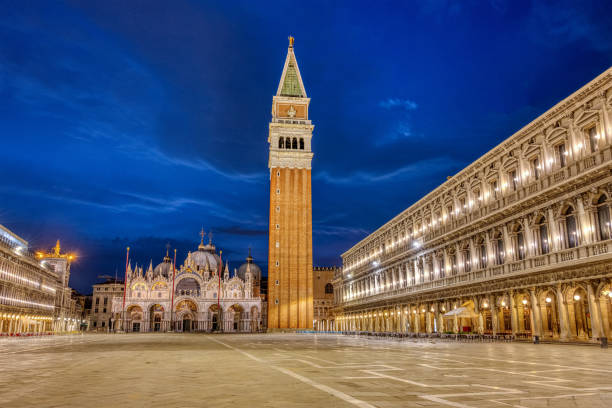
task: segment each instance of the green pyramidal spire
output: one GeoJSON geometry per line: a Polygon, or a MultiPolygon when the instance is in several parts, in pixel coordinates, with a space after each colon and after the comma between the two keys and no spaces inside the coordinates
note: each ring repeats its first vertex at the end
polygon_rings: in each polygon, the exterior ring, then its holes
{"type": "Polygon", "coordinates": [[[294,62],[290,61],[288,65],[286,73],[281,91],[281,96],[303,97],[297,73],[294,62]]]}
{"type": "Polygon", "coordinates": [[[290,43],[283,73],[277,96],[294,97],[307,97],[304,89],[293,47],[293,37],[290,37],[290,43]]]}

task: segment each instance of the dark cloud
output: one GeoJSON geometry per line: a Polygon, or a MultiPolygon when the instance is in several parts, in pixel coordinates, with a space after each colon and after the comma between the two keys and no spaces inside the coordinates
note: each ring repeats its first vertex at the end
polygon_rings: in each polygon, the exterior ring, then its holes
{"type": "Polygon", "coordinates": [[[241,226],[235,225],[237,226],[223,227],[217,227],[213,230],[225,234],[232,235],[249,236],[253,236],[268,235],[268,229],[246,229],[241,226]]]}

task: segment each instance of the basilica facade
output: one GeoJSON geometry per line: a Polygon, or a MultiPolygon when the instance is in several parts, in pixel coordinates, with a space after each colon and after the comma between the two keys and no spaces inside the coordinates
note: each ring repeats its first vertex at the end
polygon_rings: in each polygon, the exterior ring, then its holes
{"type": "Polygon", "coordinates": [[[553,107],[375,231],[342,255],[343,267],[334,280],[336,328],[341,330],[410,333],[421,336],[467,333],[539,340],[605,342],[612,334],[612,257],[611,210],[612,198],[612,67],[553,107]]]}
{"type": "Polygon", "coordinates": [[[112,301],[113,316],[111,323],[115,331],[139,332],[173,331],[184,332],[254,332],[262,330],[262,301],[259,296],[261,277],[261,271],[249,253],[245,263],[231,273],[228,263],[224,264],[211,239],[208,244],[204,243],[204,233],[198,249],[189,253],[181,265],[175,265],[176,251],[172,259],[168,251],[160,264],[154,266],[152,261],[146,270],[142,267],[128,265],[125,286],[125,300],[121,297],[115,297],[112,301]]]}

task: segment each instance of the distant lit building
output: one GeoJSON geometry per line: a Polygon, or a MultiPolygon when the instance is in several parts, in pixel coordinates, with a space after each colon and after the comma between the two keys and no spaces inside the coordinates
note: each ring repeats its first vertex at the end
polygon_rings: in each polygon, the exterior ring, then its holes
{"type": "Polygon", "coordinates": [[[376,230],[342,255],[343,267],[334,282],[338,328],[343,330],[405,332],[418,334],[470,332],[528,338],[535,337],[556,340],[605,341],[612,333],[612,237],[611,233],[612,175],[612,68],[603,73],[546,112],[376,230]]]}
{"type": "Polygon", "coordinates": [[[112,330],[112,315],[113,301],[117,301],[122,300],[124,288],[124,282],[113,279],[107,279],[104,283],[94,284],[93,288],[91,310],[89,317],[88,329],[91,331],[100,331],[105,332],[112,330]]]}
{"type": "Polygon", "coordinates": [[[82,308],[72,298],[68,284],[72,255],[60,254],[59,240],[53,251],[49,254],[42,252],[33,253],[29,248],[28,242],[0,224],[0,333],[4,335],[56,333],[77,330],[81,325],[82,308]]]}
{"type": "Polygon", "coordinates": [[[252,332],[262,330],[262,302],[260,294],[261,271],[249,254],[246,262],[230,274],[228,263],[223,264],[221,258],[211,240],[204,245],[204,231],[198,249],[188,253],[182,265],[174,266],[173,260],[167,252],[161,263],[154,267],[152,261],[146,270],[141,267],[128,266],[125,305],[122,297],[116,296],[112,299],[113,325],[114,330],[123,330],[131,332],[172,331],[184,332],[195,331],[252,332]]]}
{"type": "Polygon", "coordinates": [[[313,294],[314,320],[313,325],[315,331],[329,331],[334,330],[334,317],[333,310],[334,294],[332,282],[336,273],[340,270],[336,267],[313,267],[313,294]]]}

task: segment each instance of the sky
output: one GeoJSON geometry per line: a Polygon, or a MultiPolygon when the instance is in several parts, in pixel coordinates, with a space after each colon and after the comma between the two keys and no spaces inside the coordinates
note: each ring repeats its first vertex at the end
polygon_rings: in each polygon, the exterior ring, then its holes
{"type": "Polygon", "coordinates": [[[612,65],[612,2],[606,1],[362,1],[113,1],[0,1],[0,222],[28,241],[33,249],[51,248],[59,238],[63,248],[80,255],[72,267],[71,286],[86,294],[102,275],[123,275],[126,246],[131,246],[131,263],[147,266],[161,262],[167,242],[177,250],[177,265],[198,246],[200,229],[213,232],[213,241],[233,268],[241,265],[251,246],[256,263],[267,271],[268,198],[267,137],[272,101],[282,70],[290,34],[295,37],[295,53],[311,104],[309,112],[315,128],[313,137],[312,190],[314,266],[340,265],[342,253],[431,190],[612,65]]]}

